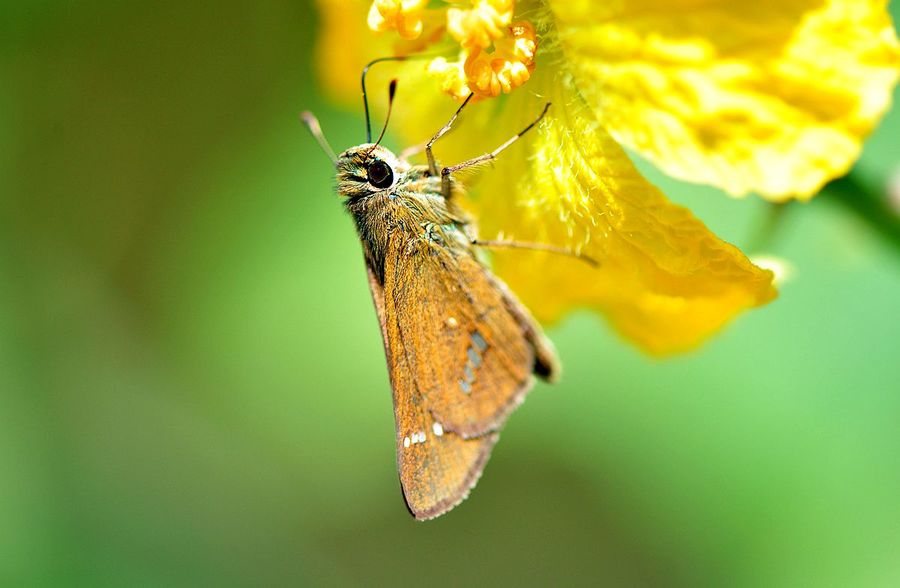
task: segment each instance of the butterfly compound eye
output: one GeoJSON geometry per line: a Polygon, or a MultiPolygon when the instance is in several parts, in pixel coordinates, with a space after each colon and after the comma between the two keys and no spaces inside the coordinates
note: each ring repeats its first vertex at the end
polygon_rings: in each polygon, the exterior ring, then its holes
{"type": "Polygon", "coordinates": [[[368,180],[370,184],[377,188],[388,188],[393,182],[393,173],[391,167],[383,161],[378,160],[370,164],[367,169],[368,180]]]}

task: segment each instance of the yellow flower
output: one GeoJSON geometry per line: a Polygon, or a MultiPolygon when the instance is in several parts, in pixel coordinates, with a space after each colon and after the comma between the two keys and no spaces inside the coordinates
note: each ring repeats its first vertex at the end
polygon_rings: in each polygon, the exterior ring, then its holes
{"type": "Polygon", "coordinates": [[[900,48],[883,0],[777,0],[701,2],[694,0],[537,0],[513,2],[475,0],[467,10],[431,2],[421,15],[424,33],[412,40],[400,40],[391,33],[375,35],[365,25],[369,2],[318,0],[325,21],[317,55],[326,86],[344,100],[358,100],[358,71],[370,58],[424,50],[445,55],[443,59],[380,67],[369,88],[379,88],[390,76],[401,79],[392,131],[412,145],[428,139],[456,108],[440,91],[462,100],[471,90],[480,100],[434,148],[438,158],[450,165],[497,147],[533,118],[548,100],[554,104],[540,126],[498,157],[493,169],[466,179],[481,236],[568,246],[602,262],[600,270],[555,254],[500,250],[493,255],[493,267],[541,321],[552,321],[576,307],[599,310],[620,333],[652,353],[667,353],[695,346],[742,310],[766,303],[775,296],[771,273],[752,264],[739,250],[717,238],[687,210],[671,203],[639,174],[620,145],[631,148],[677,178],[716,185],[735,195],[756,192],[774,200],[811,197],[827,181],[846,172],[858,156],[862,141],[888,108],[900,65],[900,48]]]}

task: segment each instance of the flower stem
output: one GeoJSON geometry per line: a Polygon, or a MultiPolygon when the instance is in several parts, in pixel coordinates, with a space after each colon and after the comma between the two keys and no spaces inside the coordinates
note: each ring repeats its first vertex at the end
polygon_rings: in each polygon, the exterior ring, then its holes
{"type": "Polygon", "coordinates": [[[874,188],[870,183],[865,181],[857,171],[851,173],[828,184],[823,190],[823,196],[829,201],[839,204],[863,221],[900,254],[900,216],[890,205],[887,190],[874,188]]]}
{"type": "Polygon", "coordinates": [[[752,253],[757,253],[772,249],[775,241],[781,232],[786,220],[788,209],[792,207],[792,202],[784,202],[780,203],[768,203],[764,214],[748,239],[745,251],[752,253]]]}

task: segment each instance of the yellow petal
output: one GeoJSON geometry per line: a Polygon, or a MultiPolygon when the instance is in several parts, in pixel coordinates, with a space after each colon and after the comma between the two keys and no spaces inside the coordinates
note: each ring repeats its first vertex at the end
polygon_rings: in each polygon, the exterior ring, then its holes
{"type": "Polygon", "coordinates": [[[754,190],[774,200],[812,197],[824,183],[847,172],[858,157],[862,141],[887,110],[900,70],[900,47],[884,0],[731,0],[708,2],[693,0],[622,0],[615,2],[548,0],[555,16],[562,45],[580,91],[615,138],[645,156],[674,177],[716,185],[738,196],[754,190]]]}
{"type": "MultiPolygon", "coordinates": [[[[553,321],[574,308],[598,309],[620,333],[651,353],[662,354],[685,350],[697,345],[741,311],[767,302],[775,296],[772,273],[754,266],[737,248],[718,239],[685,208],[670,203],[662,193],[642,178],[624,152],[600,126],[588,107],[561,83],[552,84],[535,80],[553,105],[539,127],[498,158],[495,169],[484,170],[475,203],[481,236],[559,245],[575,249],[600,262],[599,268],[562,255],[508,250],[494,253],[495,270],[541,321],[553,321]]],[[[509,135],[532,119],[544,104],[527,93],[514,93],[492,117],[509,135]]],[[[482,133],[468,139],[482,144],[482,133]]]]}

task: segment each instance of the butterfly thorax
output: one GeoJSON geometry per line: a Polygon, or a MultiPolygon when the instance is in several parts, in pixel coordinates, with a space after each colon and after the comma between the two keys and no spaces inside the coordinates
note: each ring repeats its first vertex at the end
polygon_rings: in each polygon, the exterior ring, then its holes
{"type": "Polygon", "coordinates": [[[367,256],[379,278],[383,278],[384,256],[392,239],[402,239],[406,244],[410,254],[420,253],[429,249],[444,249],[456,254],[471,254],[472,246],[466,232],[467,220],[463,212],[454,202],[454,197],[462,189],[454,182],[450,182],[450,200],[443,196],[440,175],[431,174],[426,165],[411,165],[381,146],[364,145],[347,150],[341,155],[337,164],[338,193],[346,198],[345,204],[354,219],[367,256]],[[382,162],[389,167],[390,177],[383,175],[387,168],[378,169],[382,162]]]}

